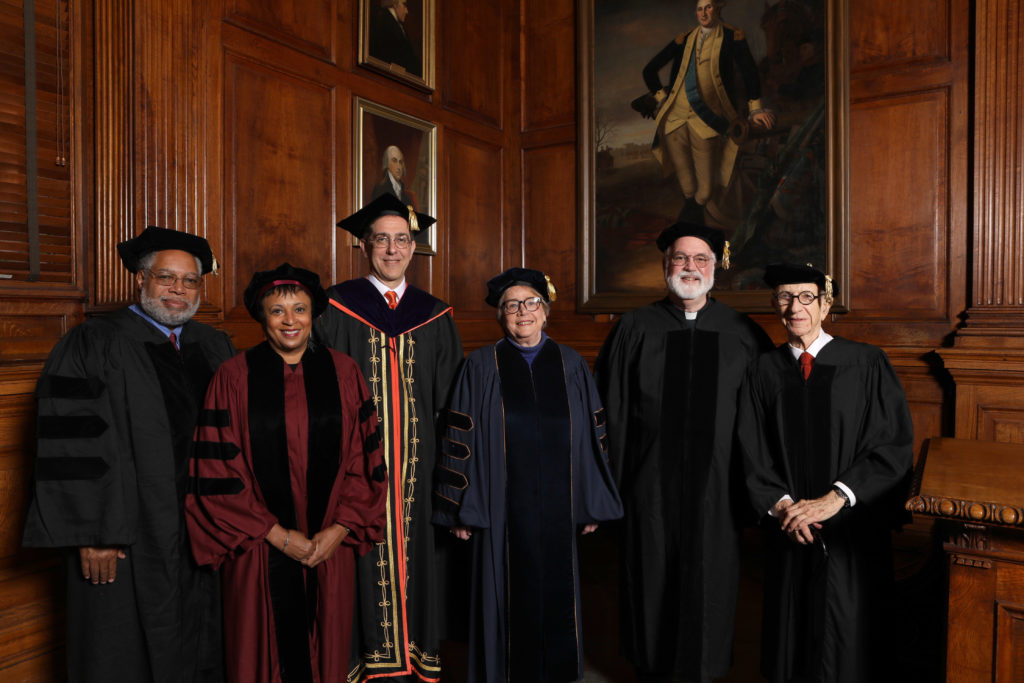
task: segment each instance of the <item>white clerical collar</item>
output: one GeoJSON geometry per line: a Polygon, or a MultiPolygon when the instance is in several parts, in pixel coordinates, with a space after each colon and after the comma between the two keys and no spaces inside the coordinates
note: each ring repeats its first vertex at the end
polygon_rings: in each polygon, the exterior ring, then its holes
{"type": "Polygon", "coordinates": [[[394,177],[390,171],[388,171],[387,174],[396,196],[401,200],[402,190],[402,184],[394,177]]]}
{"type": "Polygon", "coordinates": [[[789,348],[794,357],[798,359],[804,351],[811,354],[815,358],[824,346],[828,344],[834,338],[822,329],[817,338],[807,349],[800,349],[790,344],[789,348]]]}
{"type": "Polygon", "coordinates": [[[404,277],[401,283],[396,287],[392,289],[383,283],[371,273],[366,277],[386,300],[385,292],[390,291],[394,291],[400,300],[407,288],[407,283],[404,277]]]}

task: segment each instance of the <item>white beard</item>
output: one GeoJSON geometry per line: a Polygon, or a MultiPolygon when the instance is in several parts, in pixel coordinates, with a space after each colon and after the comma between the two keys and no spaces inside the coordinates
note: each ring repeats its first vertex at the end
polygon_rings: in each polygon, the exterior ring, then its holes
{"type": "Polygon", "coordinates": [[[150,297],[144,291],[140,291],[140,305],[144,312],[157,322],[168,327],[176,327],[189,321],[195,314],[200,304],[198,297],[192,306],[186,309],[176,312],[169,311],[160,304],[163,297],[150,297]]]}
{"type": "Polygon", "coordinates": [[[714,275],[713,270],[706,278],[698,271],[681,271],[677,275],[673,276],[666,273],[665,280],[670,291],[678,298],[684,300],[692,300],[697,299],[707,294],[714,287],[714,275]],[[695,284],[687,284],[682,279],[683,276],[699,278],[699,283],[695,284]]]}

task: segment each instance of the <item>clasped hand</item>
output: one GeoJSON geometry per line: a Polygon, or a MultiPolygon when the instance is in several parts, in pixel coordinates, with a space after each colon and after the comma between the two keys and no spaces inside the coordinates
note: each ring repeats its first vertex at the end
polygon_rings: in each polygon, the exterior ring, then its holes
{"type": "Polygon", "coordinates": [[[320,531],[311,539],[297,529],[287,530],[276,524],[267,537],[267,541],[280,549],[288,557],[301,563],[305,566],[313,568],[330,558],[344,539],[348,532],[344,527],[338,524],[333,524],[320,531]]]}
{"type": "Polygon", "coordinates": [[[797,502],[787,499],[778,502],[772,512],[779,522],[781,529],[792,541],[806,545],[814,542],[814,531],[821,528],[821,523],[833,517],[843,508],[845,501],[833,491],[829,491],[826,495],[816,499],[805,499],[797,502]]]}

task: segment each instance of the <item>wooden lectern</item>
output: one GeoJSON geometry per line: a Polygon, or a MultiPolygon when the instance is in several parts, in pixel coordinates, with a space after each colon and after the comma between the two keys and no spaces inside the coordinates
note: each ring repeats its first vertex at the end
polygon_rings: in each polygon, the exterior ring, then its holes
{"type": "Polygon", "coordinates": [[[948,609],[946,670],[948,682],[1024,682],[1024,445],[958,439],[934,438],[927,443],[918,463],[910,499],[905,506],[912,512],[944,520],[947,535],[944,547],[949,559],[948,609]]]}

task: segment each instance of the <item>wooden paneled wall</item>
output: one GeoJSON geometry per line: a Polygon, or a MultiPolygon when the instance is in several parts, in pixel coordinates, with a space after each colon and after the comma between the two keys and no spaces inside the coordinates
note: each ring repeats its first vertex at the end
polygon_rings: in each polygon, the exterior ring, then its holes
{"type": "MultiPolygon", "coordinates": [[[[437,192],[438,254],[414,257],[410,279],[452,303],[468,348],[494,340],[499,330],[483,300],[485,280],[508,266],[525,265],[546,270],[560,289],[549,332],[593,359],[615,318],[576,314],[578,151],[576,42],[578,0],[503,0],[491,3],[437,0],[436,89],[429,93],[357,66],[358,0],[210,0],[70,0],[73,65],[72,174],[76,264],[73,283],[64,287],[0,284],[0,516],[5,522],[0,548],[0,679],[45,680],[59,672],[60,616],[52,554],[30,555],[17,549],[32,454],[32,387],[49,347],[84,315],[117,307],[131,295],[130,283],[116,258],[114,244],[151,223],[205,235],[222,263],[222,275],[209,279],[200,318],[228,329],[242,348],[260,337],[239,303],[251,272],[286,260],[319,270],[325,280],[340,281],[364,272],[358,254],[333,225],[353,209],[354,101],[359,96],[438,126],[437,192]]],[[[974,435],[1024,441],[1024,405],[1014,401],[1024,373],[1020,246],[1024,239],[1018,169],[1024,154],[1016,114],[1024,103],[1018,86],[1022,15],[1014,0],[924,0],[912,3],[850,0],[850,311],[830,322],[832,332],[882,346],[889,352],[910,398],[918,443],[932,435],[974,435]]],[[[779,340],[779,323],[763,316],[758,320],[779,340]]]]}

